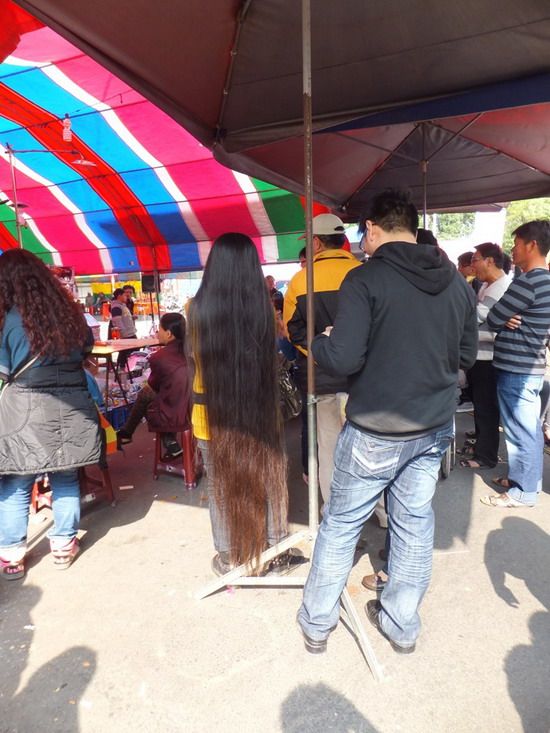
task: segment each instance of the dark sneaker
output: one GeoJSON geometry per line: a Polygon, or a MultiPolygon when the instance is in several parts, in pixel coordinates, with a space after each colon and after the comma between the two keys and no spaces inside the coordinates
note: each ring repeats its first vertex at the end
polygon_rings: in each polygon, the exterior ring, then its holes
{"type": "Polygon", "coordinates": [[[120,428],[120,430],[116,432],[117,446],[117,450],[122,451],[124,445],[130,444],[132,441],[132,436],[124,430],[120,428]]]}
{"type": "Polygon", "coordinates": [[[211,566],[214,573],[218,576],[222,576],[231,571],[235,566],[229,561],[229,557],[228,553],[219,553],[214,556],[211,562],[211,566]]]}
{"type": "Polygon", "coordinates": [[[306,634],[302,629],[302,634],[303,636],[305,649],[312,654],[319,654],[326,653],[327,649],[327,639],[321,640],[317,640],[313,639],[306,634]]]}
{"type": "Polygon", "coordinates": [[[403,645],[396,642],[389,637],[382,629],[379,622],[379,613],[382,607],[380,601],[376,600],[369,600],[365,606],[365,610],[367,617],[370,622],[379,632],[383,636],[388,640],[391,646],[397,653],[404,654],[412,654],[415,650],[416,644],[414,643],[410,645],[403,645]]]}
{"type": "Polygon", "coordinates": [[[309,637],[303,629],[300,623],[299,619],[299,615],[297,613],[296,619],[296,623],[299,629],[302,634],[304,641],[305,648],[309,653],[314,654],[321,654],[327,652],[327,644],[328,638],[321,640],[316,640],[309,637]]]}
{"type": "Polygon", "coordinates": [[[288,573],[297,566],[308,562],[308,558],[305,558],[301,552],[295,548],[292,548],[282,553],[268,563],[266,574],[269,575],[282,575],[288,573]]]}
{"type": "Polygon", "coordinates": [[[172,441],[167,441],[165,444],[166,453],[164,457],[165,459],[169,459],[177,457],[183,454],[183,450],[176,440],[172,441]]]}

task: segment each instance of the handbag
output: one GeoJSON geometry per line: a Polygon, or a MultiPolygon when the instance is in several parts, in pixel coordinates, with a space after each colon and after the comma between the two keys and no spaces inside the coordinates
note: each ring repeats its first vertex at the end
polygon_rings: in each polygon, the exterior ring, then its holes
{"type": "Polygon", "coordinates": [[[279,364],[279,369],[278,378],[279,386],[280,406],[283,419],[285,421],[295,418],[302,412],[302,396],[295,383],[291,373],[288,360],[281,358],[279,364]]]}

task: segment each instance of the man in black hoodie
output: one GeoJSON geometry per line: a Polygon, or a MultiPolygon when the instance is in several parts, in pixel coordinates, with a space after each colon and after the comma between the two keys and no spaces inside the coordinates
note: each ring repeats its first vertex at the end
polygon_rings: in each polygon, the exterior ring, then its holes
{"type": "Polygon", "coordinates": [[[370,620],[397,652],[412,653],[420,630],[419,606],[430,582],[433,547],[434,519],[431,505],[441,459],[452,437],[458,369],[473,366],[477,351],[477,323],[474,292],[439,248],[415,243],[419,215],[407,196],[396,190],[377,195],[362,218],[364,249],[371,256],[365,264],[349,273],[341,286],[335,326],[316,337],[311,347],[317,363],[328,373],[350,378],[347,421],[338,440],[330,499],[324,513],[298,618],[308,652],[325,652],[328,635],[339,619],[339,598],[347,581],[360,531],[383,493],[387,489],[390,541],[388,580],[379,601],[369,601],[365,609],[370,620]]]}

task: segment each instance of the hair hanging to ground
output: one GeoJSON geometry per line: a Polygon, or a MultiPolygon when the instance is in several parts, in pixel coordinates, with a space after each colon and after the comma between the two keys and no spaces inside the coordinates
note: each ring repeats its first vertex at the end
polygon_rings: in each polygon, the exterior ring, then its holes
{"type": "Polygon", "coordinates": [[[286,466],[279,398],[274,311],[253,242],[244,234],[228,233],[219,237],[214,243],[206,265],[201,285],[191,305],[189,319],[193,351],[205,390],[206,407],[211,438],[209,448],[212,459],[216,501],[224,508],[234,561],[254,562],[265,548],[268,504],[273,515],[275,530],[282,535],[286,529],[287,503],[286,466]]]}
{"type": "Polygon", "coordinates": [[[45,264],[32,253],[21,249],[14,249],[4,252],[0,257],[0,331],[2,330],[6,313],[13,307],[17,308],[22,318],[23,326],[29,340],[32,353],[56,357],[69,355],[74,349],[81,349],[85,342],[88,328],[80,307],[69,292],[45,264]]]}

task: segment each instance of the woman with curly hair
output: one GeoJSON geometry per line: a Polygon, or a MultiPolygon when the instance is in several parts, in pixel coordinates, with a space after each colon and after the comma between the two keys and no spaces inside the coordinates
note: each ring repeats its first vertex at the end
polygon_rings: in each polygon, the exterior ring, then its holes
{"type": "Polygon", "coordinates": [[[9,250],[0,256],[0,379],[3,385],[0,395],[0,573],[5,580],[23,577],[30,498],[35,476],[47,472],[52,490],[54,526],[49,536],[55,566],[62,569],[69,566],[79,550],[77,536],[80,514],[78,467],[99,462],[100,442],[97,412],[88,390],[82,363],[84,353],[91,348],[93,340],[80,308],[66,289],[40,259],[25,250],[9,250]]]}
{"type": "MultiPolygon", "coordinates": [[[[250,238],[240,233],[226,233],[214,242],[205,268],[202,283],[189,309],[189,324],[196,369],[193,391],[192,423],[207,468],[210,516],[216,554],[212,562],[213,571],[220,576],[236,564],[247,563],[257,568],[259,554],[268,546],[277,543],[287,532],[287,507],[286,458],[283,446],[283,425],[280,413],[276,353],[276,326],[273,308],[264,279],[256,249],[250,238]]],[[[285,553],[274,565],[274,569],[292,558],[292,553],[285,553]]]]}

